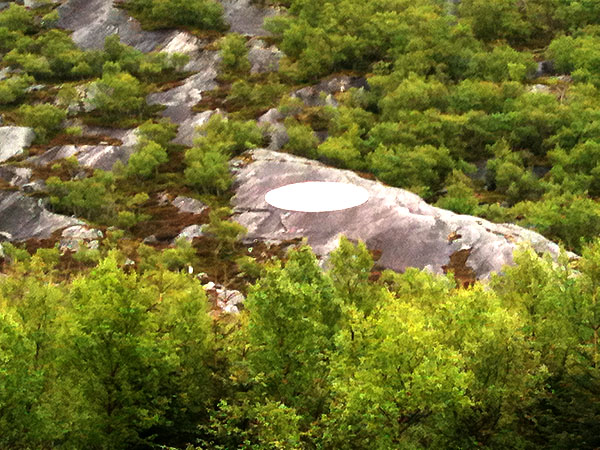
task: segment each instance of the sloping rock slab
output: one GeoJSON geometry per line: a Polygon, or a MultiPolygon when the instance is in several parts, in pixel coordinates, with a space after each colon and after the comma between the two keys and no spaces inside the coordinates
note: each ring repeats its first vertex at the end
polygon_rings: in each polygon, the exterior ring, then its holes
{"type": "Polygon", "coordinates": [[[55,161],[76,155],[77,159],[82,166],[97,169],[101,169],[106,171],[111,170],[116,162],[119,161],[126,164],[134,150],[134,147],[124,146],[96,145],[83,145],[79,146],[73,145],[65,145],[51,148],[41,155],[29,158],[26,162],[39,166],[43,166],[55,161]]]}
{"type": "Polygon", "coordinates": [[[11,185],[17,187],[21,187],[29,182],[31,178],[32,173],[31,169],[11,166],[0,166],[0,178],[11,185]]]}
{"type": "Polygon", "coordinates": [[[267,34],[263,28],[263,23],[265,18],[275,15],[277,11],[271,8],[262,8],[253,4],[251,0],[221,0],[224,10],[224,15],[226,20],[230,25],[230,31],[251,36],[262,35],[267,34]]]}
{"type": "Polygon", "coordinates": [[[436,273],[442,273],[448,268],[469,273],[480,279],[488,278],[492,272],[499,272],[503,266],[513,262],[513,253],[520,242],[530,242],[538,253],[548,252],[554,256],[558,255],[559,247],[535,232],[510,224],[495,224],[479,218],[458,214],[431,206],[413,193],[362,178],[352,172],[331,168],[317,162],[294,156],[260,149],[246,153],[252,162],[246,163],[241,160],[233,163],[236,195],[232,200],[235,208],[234,218],[248,229],[247,240],[282,241],[304,236],[317,254],[326,255],[337,247],[340,236],[344,235],[353,240],[364,240],[369,249],[381,251],[380,266],[398,271],[411,267],[431,270],[436,273]],[[308,213],[287,211],[275,208],[265,202],[265,194],[271,190],[289,184],[307,181],[324,181],[349,183],[361,186],[369,192],[369,200],[363,205],[342,211],[322,213],[308,213]]]}
{"type": "Polygon", "coordinates": [[[59,16],[58,26],[73,31],[72,37],[75,43],[85,49],[94,49],[103,48],[105,37],[118,33],[123,42],[145,52],[151,51],[171,41],[177,33],[176,31],[143,31],[139,23],[131,17],[124,11],[114,7],[113,0],[69,0],[58,8],[59,16]]]}
{"type": "Polygon", "coordinates": [[[35,138],[35,134],[32,128],[7,126],[8,127],[0,127],[0,162],[5,161],[17,155],[22,154],[24,149],[30,146],[35,138]]]}
{"type": "Polygon", "coordinates": [[[45,209],[41,201],[25,196],[21,192],[4,191],[0,191],[0,232],[9,236],[11,241],[21,241],[34,238],[43,239],[50,237],[54,231],[74,225],[83,223],[73,218],[52,213],[45,209]]]}

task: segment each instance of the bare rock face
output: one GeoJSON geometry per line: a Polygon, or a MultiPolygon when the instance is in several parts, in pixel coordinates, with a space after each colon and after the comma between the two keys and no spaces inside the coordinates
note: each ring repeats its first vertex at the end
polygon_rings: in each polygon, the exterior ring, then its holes
{"type": "Polygon", "coordinates": [[[190,213],[199,215],[209,208],[202,202],[196,199],[191,198],[182,196],[177,196],[171,203],[181,212],[186,213],[190,213]]]}
{"type": "Polygon", "coordinates": [[[213,112],[209,111],[198,113],[193,112],[192,108],[202,99],[202,93],[217,88],[216,78],[220,59],[217,52],[211,51],[204,51],[198,61],[202,68],[198,73],[186,79],[182,85],[163,92],[152,94],[147,99],[149,104],[161,104],[167,107],[161,115],[169,118],[175,123],[179,124],[178,134],[174,142],[183,145],[192,146],[196,128],[206,122],[213,112]]]}
{"type": "Polygon", "coordinates": [[[233,162],[236,194],[232,201],[235,208],[234,218],[248,229],[247,240],[282,241],[304,237],[318,255],[327,255],[336,248],[340,237],[344,235],[351,239],[364,241],[370,249],[381,251],[380,266],[398,271],[411,267],[430,270],[435,273],[450,271],[467,279],[487,279],[492,272],[499,272],[503,266],[513,262],[513,253],[519,243],[528,242],[540,253],[548,252],[556,257],[560,247],[534,232],[511,224],[495,224],[476,217],[461,215],[431,206],[413,193],[362,178],[352,172],[331,168],[317,162],[295,156],[259,149],[247,153],[252,163],[233,162]],[[266,203],[265,194],[271,190],[289,184],[308,181],[324,181],[349,183],[366,188],[370,198],[365,204],[341,211],[321,213],[294,212],[278,209],[266,203]]]}
{"type": "Polygon", "coordinates": [[[99,239],[103,238],[103,234],[102,231],[84,226],[78,225],[74,225],[62,231],[59,246],[62,252],[76,252],[82,248],[82,246],[91,249],[97,249],[99,245],[99,239]]]}
{"type": "Polygon", "coordinates": [[[276,15],[276,10],[271,8],[262,8],[253,4],[251,0],[220,0],[225,10],[224,15],[226,20],[230,26],[230,31],[251,36],[266,35],[263,25],[265,18],[276,15]]]}
{"type": "Polygon", "coordinates": [[[255,74],[257,73],[276,72],[279,68],[279,60],[283,57],[283,53],[275,46],[268,46],[262,39],[253,39],[250,43],[250,48],[248,52],[248,58],[251,64],[251,73],[255,74]]]}
{"type": "Polygon", "coordinates": [[[173,244],[180,239],[184,239],[191,242],[196,238],[200,237],[205,236],[203,229],[203,225],[191,225],[182,230],[182,232],[173,240],[173,244]]]}
{"type": "Polygon", "coordinates": [[[112,0],[69,0],[58,8],[59,16],[58,26],[73,31],[72,38],[77,45],[85,49],[95,49],[103,47],[105,38],[114,34],[119,34],[123,42],[145,52],[151,51],[169,42],[177,32],[173,31],[143,31],[139,23],[129,16],[126,12],[115,7],[112,0]]]}
{"type": "Polygon", "coordinates": [[[119,161],[126,164],[134,150],[133,147],[125,146],[97,145],[66,145],[51,148],[43,154],[28,159],[27,162],[34,165],[43,166],[55,161],[73,156],[76,156],[81,166],[94,169],[111,170],[116,162],[119,161]]]}
{"type": "Polygon", "coordinates": [[[33,238],[43,239],[51,236],[54,231],[74,225],[81,224],[81,222],[73,218],[52,213],[45,209],[41,200],[37,200],[26,196],[19,192],[7,191],[0,191],[0,233],[12,241],[21,241],[33,238]]]}
{"type": "Polygon", "coordinates": [[[315,85],[302,88],[296,91],[292,96],[300,99],[308,106],[323,106],[327,104],[337,107],[337,102],[333,99],[332,95],[338,93],[343,92],[351,88],[369,88],[366,79],[359,77],[352,77],[344,75],[326,79],[315,85]]]}
{"type": "Polygon", "coordinates": [[[32,128],[8,126],[6,127],[0,127],[0,162],[3,162],[15,156],[22,154],[24,149],[31,145],[35,138],[35,134],[32,128]]]}
{"type": "Polygon", "coordinates": [[[32,173],[31,169],[27,168],[18,167],[10,166],[0,166],[0,178],[9,184],[16,187],[21,187],[25,185],[30,181],[32,173]]]}
{"type": "Polygon", "coordinates": [[[48,5],[49,4],[59,3],[59,0],[24,0],[23,5],[27,8],[36,8],[48,5]]]}

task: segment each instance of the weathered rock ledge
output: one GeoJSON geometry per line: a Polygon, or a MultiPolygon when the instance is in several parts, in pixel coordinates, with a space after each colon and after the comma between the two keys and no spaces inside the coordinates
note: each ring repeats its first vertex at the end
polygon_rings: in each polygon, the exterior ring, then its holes
{"type": "Polygon", "coordinates": [[[232,163],[236,194],[232,201],[235,208],[235,219],[249,230],[246,240],[283,241],[304,236],[317,254],[326,255],[337,247],[340,236],[344,235],[351,239],[364,241],[370,249],[381,252],[380,266],[398,271],[411,267],[431,270],[436,273],[442,273],[450,269],[466,278],[487,279],[492,272],[499,272],[503,266],[513,262],[513,252],[520,243],[527,242],[539,253],[547,252],[556,257],[559,252],[559,246],[537,233],[512,224],[495,224],[476,217],[461,215],[429,205],[418,196],[405,190],[391,187],[362,178],[352,172],[328,167],[315,161],[262,149],[247,152],[245,159],[232,163]],[[369,201],[361,206],[341,211],[322,213],[307,213],[287,211],[275,208],[265,202],[265,194],[271,190],[288,184],[306,181],[327,181],[351,183],[365,188],[370,194],[369,201]],[[249,157],[253,162],[247,163],[249,157]]]}
{"type": "Polygon", "coordinates": [[[19,192],[9,191],[0,191],[0,232],[4,239],[12,241],[22,241],[34,238],[41,239],[49,238],[54,231],[74,225],[80,224],[83,222],[73,218],[52,213],[45,209],[42,201],[26,196],[19,192]]]}

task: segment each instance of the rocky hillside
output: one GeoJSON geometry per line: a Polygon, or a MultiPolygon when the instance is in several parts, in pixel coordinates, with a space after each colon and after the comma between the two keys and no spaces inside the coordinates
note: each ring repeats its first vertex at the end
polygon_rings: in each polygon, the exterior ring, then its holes
{"type": "MultiPolygon", "coordinates": [[[[86,221],[92,229],[122,228],[135,238],[156,245],[170,244],[189,225],[202,225],[206,215],[197,214],[195,219],[185,218],[167,199],[197,197],[216,207],[226,201],[226,191],[209,182],[175,181],[189,175],[194,156],[184,148],[193,146],[199,127],[204,126],[206,145],[221,145],[210,141],[210,119],[220,115],[238,120],[255,119],[264,137],[234,144],[234,152],[267,144],[271,152],[255,151],[243,158],[259,158],[241,169],[234,163],[234,219],[249,229],[244,242],[259,240],[271,242],[305,237],[318,253],[325,254],[334,248],[340,234],[365,241],[373,252],[381,252],[380,267],[403,271],[406,267],[429,268],[437,273],[451,270],[467,279],[486,277],[512,261],[512,252],[520,242],[530,242],[540,252],[558,253],[558,247],[535,232],[511,224],[499,225],[463,213],[468,212],[496,220],[513,216],[527,224],[537,224],[534,211],[523,213],[516,201],[543,196],[540,175],[548,172],[548,161],[536,156],[506,157],[501,148],[503,140],[496,142],[493,163],[440,147],[419,147],[404,158],[380,152],[381,146],[362,162],[353,160],[352,151],[346,150],[354,125],[373,127],[373,117],[367,104],[370,93],[390,82],[358,72],[325,77],[321,82],[299,83],[300,77],[279,70],[282,57],[287,68],[294,59],[279,48],[280,38],[263,28],[264,20],[285,13],[281,6],[262,6],[246,0],[222,1],[222,14],[230,36],[241,36],[243,47],[236,49],[236,39],[219,47],[219,33],[159,27],[137,21],[135,11],[122,2],[69,0],[50,4],[29,4],[32,24],[51,22],[51,26],[68,31],[83,60],[105,48],[105,38],[118,35],[120,49],[113,50],[137,59],[133,64],[143,68],[160,54],[181,58],[182,64],[166,78],[136,75],[139,80],[151,80],[140,117],[162,117],[177,126],[175,137],[168,144],[167,159],[160,159],[160,176],[143,175],[115,182],[109,186],[113,213],[100,214],[103,205],[81,195],[79,207],[61,197],[99,169],[110,172],[118,161],[118,173],[128,172],[127,163],[132,154],[142,153],[149,138],[132,127],[127,128],[126,116],[115,113],[113,122],[99,113],[101,82],[83,83],[59,79],[65,75],[35,75],[41,83],[25,88],[26,99],[34,103],[48,101],[67,108],[61,131],[54,139],[36,135],[35,127],[15,126],[25,121],[9,108],[5,114],[6,125],[0,128],[0,177],[4,182],[0,231],[7,240],[19,242],[35,239],[59,239],[62,229],[86,221]],[[366,206],[321,217],[267,210],[263,198],[268,189],[289,182],[314,179],[343,180],[367,186],[374,198],[366,206]],[[412,193],[367,180],[349,172],[292,157],[288,153],[316,157],[327,164],[372,173],[391,184],[410,187],[442,206],[449,206],[462,215],[432,207],[412,193]],[[413,174],[394,175],[395,157],[413,174]],[[144,194],[133,209],[126,199],[138,193],[144,194]],[[501,208],[493,205],[496,198],[503,202],[501,208]],[[528,157],[534,172],[527,173],[528,157]],[[239,75],[246,70],[248,82],[239,75]],[[330,225],[321,228],[323,219],[330,225]]],[[[542,103],[564,94],[563,78],[538,78],[531,94],[519,93],[524,101],[542,103]]],[[[1,77],[13,81],[26,65],[17,58],[6,58],[1,77]]],[[[580,237],[549,227],[546,234],[563,240],[572,250],[580,237]]],[[[447,94],[441,87],[422,85],[429,94],[427,109],[447,94]]],[[[539,62],[537,72],[525,73],[524,86],[553,68],[546,62],[539,62]]],[[[383,116],[392,116],[392,94],[380,106],[383,116]]],[[[443,101],[459,102],[466,91],[443,101]]],[[[218,171],[207,176],[214,180],[224,175],[218,171]]],[[[98,183],[94,177],[85,191],[98,183]]],[[[402,102],[419,102],[407,96],[402,102]]],[[[116,64],[128,64],[117,56],[116,64]]],[[[577,198],[570,206],[579,206],[577,198]]],[[[395,92],[402,91],[403,81],[395,92]]]]}

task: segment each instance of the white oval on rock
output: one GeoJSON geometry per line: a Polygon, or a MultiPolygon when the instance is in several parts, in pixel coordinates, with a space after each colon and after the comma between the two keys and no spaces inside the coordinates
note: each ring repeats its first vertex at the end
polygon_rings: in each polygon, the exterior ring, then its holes
{"type": "Polygon", "coordinates": [[[274,207],[286,210],[302,212],[327,212],[344,210],[361,205],[368,201],[369,197],[368,191],[362,187],[353,184],[334,182],[317,182],[314,181],[291,184],[269,191],[265,197],[265,201],[274,207]]]}

